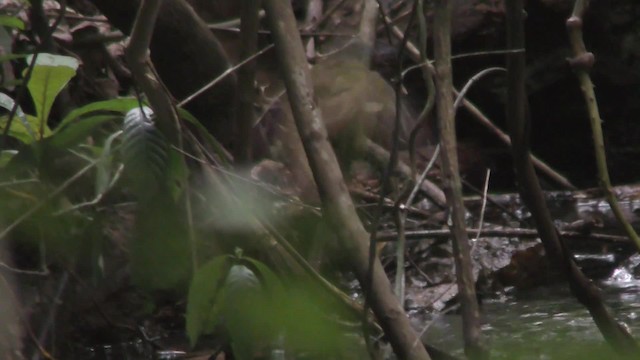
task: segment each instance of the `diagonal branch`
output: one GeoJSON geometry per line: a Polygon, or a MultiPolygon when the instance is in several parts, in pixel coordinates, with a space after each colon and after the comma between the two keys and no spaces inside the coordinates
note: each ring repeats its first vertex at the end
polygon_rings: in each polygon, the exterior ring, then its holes
{"type": "MultiPolygon", "coordinates": [[[[630,356],[638,355],[638,346],[626,329],[616,322],[608,308],[604,305],[600,291],[579,269],[567,247],[554,225],[531,160],[528,135],[527,104],[525,89],[525,53],[512,53],[507,55],[508,83],[507,118],[512,144],[512,155],[521,198],[531,212],[546,252],[555,268],[565,273],[568,278],[570,288],[575,297],[586,307],[605,338],[619,354],[630,356]]],[[[507,47],[514,49],[525,48],[523,0],[507,1],[507,47]]]]}
{"type": "Polygon", "coordinates": [[[613,191],[608,171],[602,128],[601,124],[602,122],[600,115],[592,81],[589,72],[595,61],[594,55],[586,50],[582,34],[583,14],[588,5],[588,1],[580,0],[576,0],[573,13],[566,23],[567,29],[572,50],[574,57],[569,62],[579,82],[585,101],[589,116],[594,144],[596,161],[600,186],[616,218],[621,224],[624,230],[632,241],[633,241],[638,249],[640,249],[640,238],[630,223],[626,219],[619,205],[615,194],[613,191]]]}
{"type": "MultiPolygon", "coordinates": [[[[289,2],[278,0],[265,0],[264,4],[270,29],[273,35],[281,72],[285,84],[297,128],[303,143],[323,205],[324,215],[335,230],[361,284],[365,286],[368,266],[368,235],[359,219],[346,187],[334,152],[327,138],[327,131],[318,106],[314,100],[313,88],[309,70],[291,6],[289,2]]],[[[407,316],[391,291],[390,283],[384,272],[380,261],[376,258],[373,264],[374,273],[371,287],[363,286],[366,294],[370,299],[373,310],[397,355],[400,359],[431,359],[410,324],[407,316]]]]}

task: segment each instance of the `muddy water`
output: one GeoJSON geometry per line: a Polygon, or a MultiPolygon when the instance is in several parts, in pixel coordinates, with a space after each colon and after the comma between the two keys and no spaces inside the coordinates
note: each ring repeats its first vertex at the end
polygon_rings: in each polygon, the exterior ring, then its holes
{"type": "MultiPolygon", "coordinates": [[[[603,340],[587,311],[575,301],[566,288],[558,286],[528,292],[508,295],[503,299],[485,301],[482,308],[484,318],[483,333],[491,344],[492,359],[616,359],[615,355],[603,340]]],[[[611,280],[601,284],[606,301],[619,321],[626,323],[632,331],[636,339],[640,339],[640,282],[623,269],[617,272],[611,280]]],[[[425,337],[433,344],[458,355],[462,355],[461,320],[458,315],[443,315],[427,320],[428,327],[425,337]]]]}

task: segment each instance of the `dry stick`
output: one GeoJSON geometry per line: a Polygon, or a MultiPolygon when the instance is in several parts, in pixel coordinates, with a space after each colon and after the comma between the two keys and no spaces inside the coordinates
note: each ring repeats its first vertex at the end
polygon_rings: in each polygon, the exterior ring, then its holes
{"type": "MultiPolygon", "coordinates": [[[[568,278],[570,288],[575,297],[587,308],[604,337],[618,353],[625,356],[638,358],[639,351],[638,346],[627,330],[614,319],[608,308],[604,305],[600,291],[579,269],[554,225],[530,157],[525,84],[525,58],[524,53],[507,54],[508,84],[507,117],[512,143],[512,151],[516,176],[522,200],[531,212],[546,252],[554,266],[559,270],[563,270],[568,278]]],[[[523,0],[506,1],[507,23],[507,48],[522,49],[525,45],[523,0]]]]}
{"type": "MultiPolygon", "coordinates": [[[[536,229],[516,228],[505,228],[503,229],[482,229],[480,238],[502,237],[517,238],[526,238],[533,239],[541,237],[536,229]]],[[[628,243],[628,238],[624,236],[594,233],[586,234],[579,231],[561,231],[558,233],[563,237],[569,239],[590,239],[618,245],[628,243]]],[[[405,239],[412,240],[418,241],[425,240],[447,238],[451,237],[451,230],[447,229],[438,229],[434,230],[427,230],[405,231],[405,239]]],[[[389,231],[385,231],[378,234],[377,241],[385,241],[390,242],[397,241],[398,236],[397,232],[389,231]]],[[[465,231],[469,234],[478,234],[481,229],[477,228],[467,228],[465,231]]]]}
{"type": "Polygon", "coordinates": [[[199,89],[181,101],[175,106],[179,107],[183,107],[197,97],[217,84],[237,70],[239,68],[250,62],[256,58],[272,48],[274,44],[271,44],[266,46],[262,49],[254,54],[246,58],[242,61],[226,70],[217,77],[210,82],[199,89]]]}
{"type": "Polygon", "coordinates": [[[488,195],[488,190],[491,171],[487,168],[483,192],[481,210],[479,219],[478,228],[477,232],[473,240],[472,239],[473,245],[471,251],[472,254],[475,247],[475,244],[480,237],[482,230],[484,221],[484,217],[487,203],[488,195]]]}
{"type": "Polygon", "coordinates": [[[586,105],[589,116],[591,126],[600,187],[604,194],[617,220],[618,220],[629,237],[635,244],[638,249],[640,249],[640,238],[631,225],[626,219],[619,205],[615,194],[613,191],[608,171],[603,134],[601,126],[602,120],[600,116],[593,85],[589,73],[595,61],[593,53],[587,52],[583,39],[582,29],[583,21],[583,15],[588,5],[588,1],[577,0],[574,6],[573,13],[566,23],[569,38],[574,57],[569,62],[575,74],[579,81],[586,105]]]}
{"type": "Polygon", "coordinates": [[[434,27],[433,31],[437,110],[442,150],[442,167],[444,188],[450,213],[449,227],[452,231],[453,253],[455,262],[458,293],[461,305],[463,325],[463,334],[465,345],[465,354],[472,359],[483,359],[488,358],[488,352],[482,342],[479,308],[475,290],[475,283],[472,268],[469,239],[465,227],[465,210],[462,198],[462,187],[459,173],[453,101],[453,85],[451,65],[451,24],[452,2],[447,0],[435,0],[434,5],[434,27]]]}
{"type": "Polygon", "coordinates": [[[396,251],[396,267],[395,292],[401,304],[404,304],[405,277],[404,266],[404,260],[406,244],[405,231],[405,225],[409,209],[411,208],[413,201],[419,190],[422,182],[426,179],[426,175],[430,171],[439,155],[440,149],[440,144],[438,144],[429,162],[420,176],[404,204],[394,204],[394,209],[396,212],[397,225],[398,231],[398,241],[396,251]]]}
{"type": "MultiPolygon", "coordinates": [[[[428,179],[425,179],[420,186],[421,191],[423,191],[428,198],[434,202],[438,207],[446,207],[446,199],[443,191],[436,185],[428,179]]],[[[366,154],[372,157],[375,162],[379,164],[389,164],[391,156],[389,152],[379,145],[369,139],[365,140],[366,154]]],[[[412,178],[412,172],[409,166],[401,161],[398,161],[395,168],[401,177],[415,181],[419,180],[416,178],[412,178]]]]}
{"type": "Polygon", "coordinates": [[[416,0],[416,14],[418,22],[419,51],[420,59],[419,63],[423,78],[427,91],[427,98],[424,109],[419,116],[415,125],[410,134],[408,147],[409,149],[410,166],[413,174],[416,174],[415,144],[417,136],[420,130],[427,127],[429,118],[433,111],[435,104],[435,87],[433,70],[433,66],[429,62],[427,55],[427,41],[428,37],[427,30],[427,23],[425,13],[423,0],[416,0]]]}
{"type": "MultiPolygon", "coordinates": [[[[236,161],[240,163],[251,163],[252,144],[251,133],[255,119],[254,106],[256,91],[255,86],[256,64],[255,57],[238,70],[238,91],[236,111],[235,129],[237,142],[234,146],[234,156],[236,161]]],[[[242,4],[240,35],[241,57],[246,58],[253,54],[257,51],[257,46],[258,40],[260,0],[244,0],[242,4]]]]}
{"type": "MultiPolygon", "coordinates": [[[[511,141],[508,135],[494,125],[491,120],[487,117],[471,102],[465,99],[462,103],[465,109],[473,115],[475,119],[490,130],[501,142],[510,147],[511,141]]],[[[568,190],[576,190],[577,188],[567,179],[561,175],[535,156],[531,154],[532,160],[534,165],[540,172],[559,185],[568,190]]],[[[419,49],[409,40],[406,45],[407,50],[412,60],[417,63],[421,63],[419,49]]],[[[403,32],[394,25],[391,29],[394,36],[400,40],[403,36],[403,32]]],[[[511,53],[521,53],[522,49],[508,50],[501,51],[508,54],[511,53]]],[[[454,88],[454,93],[457,97],[459,94],[454,88]]],[[[461,56],[467,56],[467,54],[462,54],[461,56]]],[[[454,59],[456,56],[452,56],[454,59]]]]}
{"type": "MultiPolygon", "coordinates": [[[[385,170],[382,181],[382,193],[383,195],[391,190],[391,174],[398,161],[398,142],[399,138],[401,107],[402,82],[400,79],[395,86],[395,104],[396,108],[394,126],[392,137],[392,146],[389,163],[385,170]]],[[[400,200],[399,198],[394,205],[394,212],[399,235],[399,240],[396,247],[396,263],[397,269],[396,276],[395,293],[400,304],[404,304],[404,262],[405,240],[403,235],[404,231],[404,220],[401,213],[400,200]]],[[[373,271],[372,266],[373,259],[376,255],[376,244],[375,240],[382,213],[383,197],[378,202],[378,207],[373,225],[374,231],[370,234],[369,261],[369,272],[373,271]]],[[[402,59],[404,54],[404,44],[408,39],[409,33],[409,29],[418,12],[417,10],[418,1],[414,5],[414,12],[407,26],[407,30],[404,35],[398,57],[398,64],[402,63],[402,59]]],[[[398,67],[399,78],[402,79],[402,66],[398,67]]],[[[371,273],[366,281],[371,281],[372,277],[371,273]]],[[[415,178],[415,172],[412,172],[411,179],[415,178]]],[[[365,301],[365,307],[369,304],[365,301]]],[[[375,33],[371,34],[375,37],[375,33]]],[[[418,182],[417,186],[421,186],[418,182]]]]}
{"type": "MultiPolygon", "coordinates": [[[[369,236],[360,221],[345,185],[337,159],[327,138],[327,132],[318,105],[314,102],[313,87],[303,47],[296,27],[296,23],[290,3],[279,0],[264,0],[264,6],[267,13],[268,24],[273,34],[280,67],[297,127],[323,203],[324,214],[334,229],[344,247],[360,283],[364,285],[367,277],[369,236]]],[[[411,326],[408,318],[392,292],[390,283],[379,261],[376,257],[373,266],[373,281],[370,288],[364,287],[365,292],[370,299],[373,310],[387,336],[397,356],[402,359],[431,359],[420,342],[416,343],[417,336],[411,326]]]]}
{"type": "Polygon", "coordinates": [[[147,96],[150,104],[153,109],[157,119],[155,123],[159,129],[169,140],[171,144],[178,144],[178,132],[179,126],[177,114],[170,98],[152,68],[148,55],[148,50],[156,19],[160,8],[161,0],[145,0],[141,4],[133,26],[129,43],[126,50],[126,57],[136,82],[147,96]]]}
{"type": "MultiPolygon", "coordinates": [[[[381,193],[385,194],[390,192],[392,187],[391,176],[399,161],[398,156],[399,134],[401,123],[401,90],[402,84],[399,80],[395,85],[395,113],[393,129],[391,136],[392,145],[387,161],[384,166],[384,170],[381,181],[381,193]]],[[[363,288],[367,289],[371,288],[374,277],[374,265],[377,258],[376,233],[379,227],[382,215],[384,199],[382,195],[378,201],[371,227],[372,231],[369,235],[369,244],[367,276],[364,283],[363,288]]],[[[408,40],[409,32],[406,31],[401,41],[398,57],[398,64],[401,64],[404,53],[404,45],[408,40]]],[[[372,358],[375,357],[373,353],[369,335],[365,326],[363,331],[368,350],[369,350],[372,358]]],[[[370,305],[371,299],[370,292],[365,298],[364,306],[366,310],[370,305]]],[[[409,29],[415,18],[416,11],[414,11],[406,28],[409,29]]],[[[409,346],[414,347],[419,340],[419,336],[416,336],[414,343],[409,346]]],[[[398,69],[399,77],[402,78],[402,69],[399,65],[398,69]]],[[[398,208],[398,203],[394,203],[394,210],[398,208]]],[[[402,307],[403,301],[397,299],[402,307]]],[[[412,173],[411,180],[416,177],[412,173]]],[[[381,10],[383,8],[381,4],[378,4],[381,10]]],[[[374,1],[370,0],[367,2],[370,4],[374,1]]],[[[417,6],[416,2],[413,9],[417,6]]],[[[373,149],[374,145],[369,147],[373,149]]],[[[398,230],[402,231],[403,227],[398,230]]]]}
{"type": "MultiPolygon", "coordinates": [[[[418,0],[416,4],[417,15],[419,27],[420,55],[422,73],[428,89],[428,96],[426,104],[418,119],[417,124],[411,132],[409,143],[410,164],[413,177],[415,177],[415,141],[418,131],[423,127],[427,125],[427,120],[435,105],[435,87],[432,68],[427,58],[426,53],[427,31],[422,0],[418,0]]],[[[396,252],[396,282],[395,291],[401,303],[404,303],[404,289],[405,285],[404,264],[404,255],[406,247],[404,233],[407,214],[407,209],[410,205],[419,188],[424,180],[428,171],[432,167],[440,149],[439,144],[429,164],[425,169],[409,197],[404,207],[397,206],[396,209],[397,214],[396,219],[398,230],[398,242],[396,252]]],[[[454,115],[471,86],[483,76],[492,72],[505,69],[499,68],[490,68],[482,71],[471,78],[464,87],[454,102],[454,115]]]]}

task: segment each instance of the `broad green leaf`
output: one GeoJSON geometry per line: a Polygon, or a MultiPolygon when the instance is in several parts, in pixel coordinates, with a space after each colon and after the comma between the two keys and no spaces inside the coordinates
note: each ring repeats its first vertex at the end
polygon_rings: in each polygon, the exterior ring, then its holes
{"type": "Polygon", "coordinates": [[[5,151],[0,151],[0,168],[4,168],[18,152],[15,150],[3,150],[5,151]]]}
{"type": "Polygon", "coordinates": [[[176,203],[163,188],[152,195],[138,201],[135,216],[135,222],[132,234],[132,239],[129,243],[130,251],[132,280],[135,285],[146,291],[154,291],[161,290],[182,293],[188,288],[192,273],[192,255],[189,233],[183,207],[176,203]]]}
{"type": "Polygon", "coordinates": [[[222,306],[222,315],[225,320],[225,327],[229,334],[234,355],[238,360],[250,360],[258,344],[268,343],[269,332],[269,317],[264,310],[269,308],[267,300],[261,282],[253,271],[243,264],[237,263],[230,268],[225,284],[225,294],[222,306]]]}
{"type": "Polygon", "coordinates": [[[284,292],[284,288],[279,278],[268,266],[261,262],[257,260],[243,256],[242,261],[247,262],[247,266],[253,269],[253,270],[261,281],[265,289],[269,291],[270,295],[280,295],[284,292]]]}
{"type": "MultiPolygon", "coordinates": [[[[29,120],[22,110],[20,106],[17,106],[14,118],[11,124],[8,134],[22,141],[23,143],[28,144],[36,140],[36,131],[34,125],[29,120]]],[[[15,105],[15,101],[10,97],[4,93],[0,93],[0,106],[10,112],[15,105]]],[[[8,115],[2,117],[0,121],[0,130],[4,131],[4,130],[7,125],[8,115]]]]}
{"type": "Polygon", "coordinates": [[[4,26],[13,28],[21,30],[25,30],[25,25],[23,21],[17,17],[16,16],[4,15],[0,15],[0,26],[4,26]]]}
{"type": "Polygon", "coordinates": [[[210,261],[195,271],[195,273],[189,289],[186,314],[186,324],[187,334],[190,340],[191,346],[195,345],[198,339],[202,334],[206,334],[207,329],[212,329],[216,320],[217,311],[214,311],[223,282],[226,278],[232,263],[232,256],[220,256],[210,261]]]}
{"type": "Polygon", "coordinates": [[[123,115],[132,109],[139,107],[140,103],[136,98],[119,98],[110,100],[94,102],[71,111],[60,123],[56,128],[55,131],[60,131],[73,122],[88,114],[95,112],[115,112],[123,115]]]}
{"type": "Polygon", "coordinates": [[[27,57],[27,62],[31,63],[33,56],[37,56],[35,63],[29,82],[27,86],[33,99],[39,121],[46,123],[53,103],[60,91],[64,88],[71,78],[75,76],[77,68],[79,64],[78,60],[72,57],[43,53],[35,55],[31,55],[27,57]]]}
{"type": "MultiPolygon", "coordinates": [[[[42,125],[37,118],[31,115],[24,115],[25,123],[21,117],[16,116],[12,122],[11,127],[8,133],[11,136],[21,141],[25,144],[30,144],[37,140],[35,138],[34,130],[40,132],[35,126],[42,125]]],[[[42,131],[43,137],[49,137],[52,133],[48,126],[44,124],[42,131]]],[[[4,129],[6,127],[8,116],[2,116],[0,119],[0,129],[4,129]]]]}
{"type": "Polygon", "coordinates": [[[189,170],[185,162],[182,154],[172,149],[169,153],[169,167],[168,165],[169,173],[169,184],[172,195],[175,200],[179,199],[187,183],[189,175],[189,170]]]}
{"type": "Polygon", "coordinates": [[[125,166],[125,173],[129,177],[138,196],[142,198],[155,195],[156,191],[167,184],[167,176],[169,145],[162,133],[156,127],[151,119],[152,111],[148,106],[142,109],[136,108],[129,111],[125,118],[123,129],[123,144],[121,149],[125,166]]]}
{"type": "Polygon", "coordinates": [[[101,125],[110,122],[116,122],[121,120],[122,116],[106,115],[93,115],[95,116],[86,117],[70,126],[66,126],[64,129],[56,128],[50,138],[50,144],[54,147],[60,149],[70,148],[85,140],[101,125]]]}

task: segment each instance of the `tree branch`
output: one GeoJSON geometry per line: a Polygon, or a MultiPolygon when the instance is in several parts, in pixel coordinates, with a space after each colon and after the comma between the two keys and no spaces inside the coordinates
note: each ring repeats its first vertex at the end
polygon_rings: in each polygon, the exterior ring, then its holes
{"type": "Polygon", "coordinates": [[[475,284],[472,267],[469,241],[465,227],[465,210],[462,198],[462,187],[459,173],[453,101],[453,84],[451,64],[451,35],[450,31],[452,7],[449,0],[437,0],[434,4],[434,31],[433,29],[437,115],[438,113],[442,156],[443,187],[446,195],[450,218],[449,223],[453,237],[453,252],[456,269],[456,275],[463,320],[463,332],[465,344],[465,354],[472,359],[483,359],[488,358],[488,352],[482,343],[479,309],[475,289],[475,284]]]}
{"type": "MultiPolygon", "coordinates": [[[[318,106],[314,100],[313,89],[309,70],[291,6],[288,2],[277,0],[265,0],[264,4],[269,25],[273,34],[281,72],[286,87],[296,124],[316,182],[323,205],[324,214],[335,230],[348,256],[360,283],[364,285],[367,274],[368,262],[367,258],[369,237],[359,219],[346,187],[334,152],[327,138],[327,131],[318,106]]],[[[374,264],[374,278],[370,289],[365,286],[364,291],[370,298],[373,310],[399,358],[404,359],[431,359],[411,326],[407,316],[391,291],[390,283],[377,257],[374,264]]]]}

